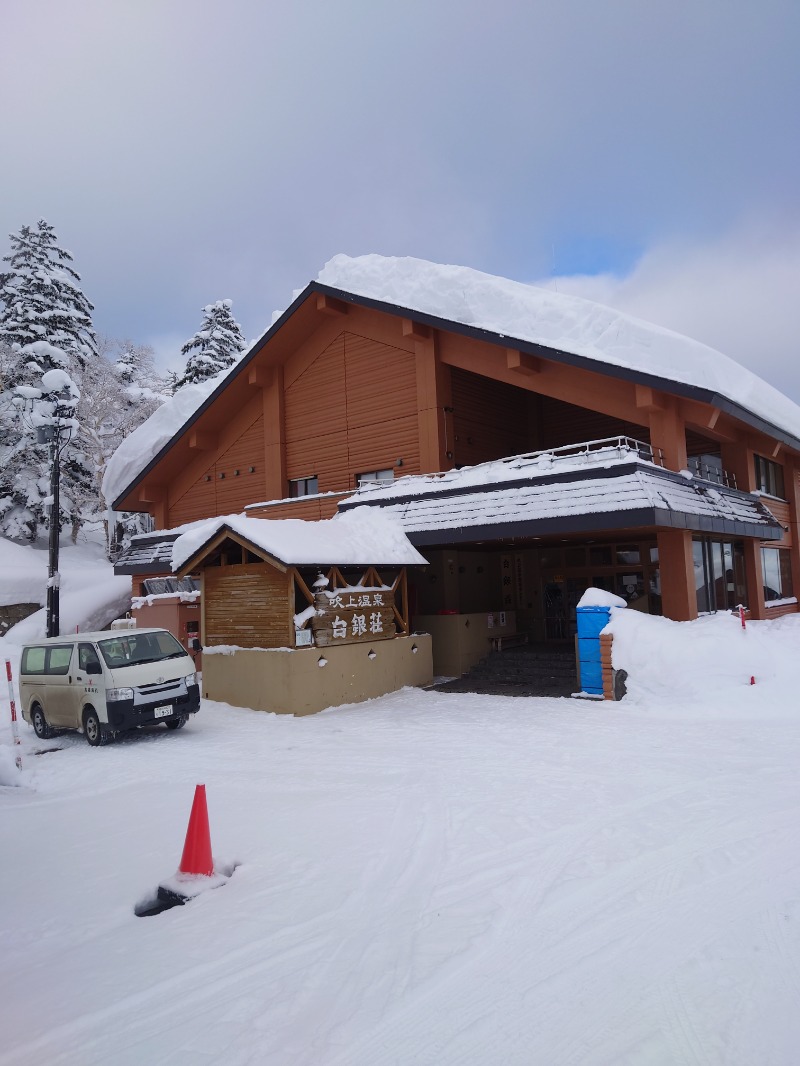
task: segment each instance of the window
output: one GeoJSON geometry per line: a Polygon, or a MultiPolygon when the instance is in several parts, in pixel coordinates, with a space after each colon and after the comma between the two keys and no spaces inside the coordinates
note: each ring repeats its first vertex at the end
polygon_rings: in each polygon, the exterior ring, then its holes
{"type": "Polygon", "coordinates": [[[99,659],[96,650],[91,644],[85,643],[79,644],[79,669],[86,671],[90,664],[95,664],[100,665],[99,659]]]}
{"type": "Polygon", "coordinates": [[[697,477],[720,484],[725,484],[725,475],[723,470],[721,456],[705,453],[695,456],[689,457],[688,462],[688,467],[697,477]]]}
{"type": "Polygon", "coordinates": [[[394,480],[394,468],[386,468],[388,469],[374,470],[357,474],[356,478],[356,482],[358,486],[365,484],[385,484],[394,480]]]}
{"type": "Polygon", "coordinates": [[[793,597],[793,590],[790,559],[790,551],[782,549],[762,547],[761,551],[764,594],[765,602],[769,602],[793,597]]]}
{"type": "Polygon", "coordinates": [[[783,499],[785,496],[783,467],[779,464],[758,455],[754,455],[756,482],[757,489],[763,493],[783,499]]]}
{"type": "Polygon", "coordinates": [[[291,479],[289,482],[290,498],[296,498],[318,494],[318,477],[316,475],[308,477],[295,479],[291,479]]]}
{"type": "Polygon", "coordinates": [[[199,591],[199,583],[196,578],[186,577],[182,578],[148,578],[143,580],[143,595],[154,595],[173,594],[181,592],[190,592],[199,591]]]}
{"type": "Polygon", "coordinates": [[[61,645],[49,647],[47,651],[46,673],[56,675],[66,675],[68,671],[72,655],[73,645],[61,645]]]}
{"type": "Polygon", "coordinates": [[[45,654],[46,648],[40,646],[26,648],[23,654],[21,666],[21,674],[39,674],[44,673],[45,654]]]}
{"type": "Polygon", "coordinates": [[[746,602],[743,548],[741,542],[717,541],[706,538],[694,538],[692,547],[698,612],[704,613],[735,608],[738,604],[746,602]]]}

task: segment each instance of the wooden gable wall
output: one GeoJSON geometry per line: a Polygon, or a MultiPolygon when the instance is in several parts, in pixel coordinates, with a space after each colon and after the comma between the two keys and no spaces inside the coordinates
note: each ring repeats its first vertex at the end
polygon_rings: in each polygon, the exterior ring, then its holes
{"type": "Polygon", "coordinates": [[[356,475],[365,471],[394,467],[399,458],[403,458],[403,474],[420,472],[414,354],[400,348],[345,330],[285,386],[286,471],[288,479],[317,476],[320,493],[354,488],[356,475]]]}
{"type": "Polygon", "coordinates": [[[262,413],[244,411],[242,417],[239,435],[227,447],[223,446],[220,452],[170,504],[169,525],[174,526],[208,517],[239,512],[249,503],[263,498],[265,493],[264,444],[264,422],[262,413]]]}

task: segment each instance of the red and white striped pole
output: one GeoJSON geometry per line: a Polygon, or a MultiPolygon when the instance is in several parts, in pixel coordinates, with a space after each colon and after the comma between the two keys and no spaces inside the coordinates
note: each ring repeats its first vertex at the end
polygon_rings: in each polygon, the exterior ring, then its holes
{"type": "Polygon", "coordinates": [[[744,606],[740,604],[739,607],[739,612],[742,630],[746,630],[746,625],[745,610],[744,606]]]}
{"type": "Polygon", "coordinates": [[[9,692],[13,742],[15,750],[15,763],[18,770],[22,771],[21,743],[18,732],[16,709],[12,681],[12,673],[10,660],[5,661],[9,692]]]}

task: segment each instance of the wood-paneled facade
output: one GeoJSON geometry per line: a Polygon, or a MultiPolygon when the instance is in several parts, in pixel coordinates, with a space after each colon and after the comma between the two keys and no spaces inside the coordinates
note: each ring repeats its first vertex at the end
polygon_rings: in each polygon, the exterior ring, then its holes
{"type": "MultiPolygon", "coordinates": [[[[782,465],[787,498],[764,500],[785,529],[779,548],[789,553],[794,592],[800,592],[800,561],[797,530],[800,493],[800,442],[700,390],[537,346],[512,343],[506,338],[314,286],[310,285],[225,382],[113,504],[120,510],[149,510],[159,528],[171,528],[196,519],[243,511],[254,517],[321,519],[334,515],[339,500],[353,491],[362,472],[393,470],[396,476],[441,471],[526,452],[615,436],[628,436],[650,444],[667,468],[679,472],[698,457],[713,457],[745,492],[757,490],[753,460],[757,454],[782,465]],[[316,477],[318,495],[290,499],[292,481],[316,477]]],[[[652,529],[622,530],[614,538],[650,544],[658,551],[664,614],[686,620],[697,613],[690,532],[652,529]]],[[[757,619],[797,610],[796,602],[768,608],[764,600],[760,542],[751,538],[742,546],[750,612],[757,619]]],[[[253,588],[253,601],[241,611],[266,610],[270,590],[253,588]]]]}

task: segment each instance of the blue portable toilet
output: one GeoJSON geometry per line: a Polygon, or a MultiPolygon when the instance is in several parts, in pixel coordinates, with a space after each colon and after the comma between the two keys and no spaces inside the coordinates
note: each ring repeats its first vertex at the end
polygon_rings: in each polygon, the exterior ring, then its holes
{"type": "Polygon", "coordinates": [[[604,590],[592,588],[586,590],[576,608],[578,647],[581,687],[582,691],[589,695],[603,696],[603,689],[600,634],[610,620],[612,607],[626,607],[624,600],[604,590]]]}

